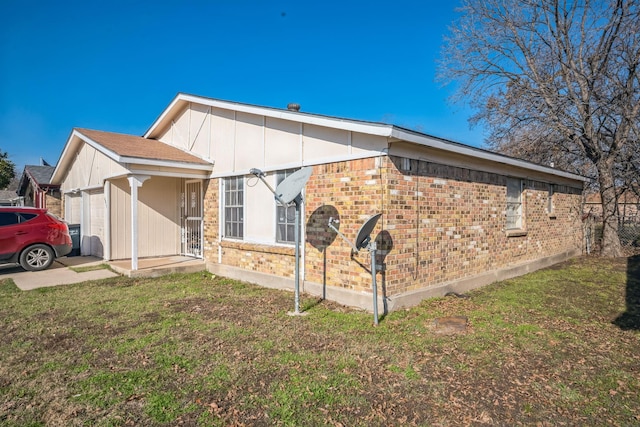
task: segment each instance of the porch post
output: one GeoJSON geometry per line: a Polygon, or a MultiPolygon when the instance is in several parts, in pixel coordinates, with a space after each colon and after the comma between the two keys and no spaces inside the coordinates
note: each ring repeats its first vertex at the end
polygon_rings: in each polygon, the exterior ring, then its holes
{"type": "Polygon", "coordinates": [[[146,180],[150,178],[150,176],[144,175],[132,175],[128,177],[131,190],[131,270],[135,272],[138,268],[138,187],[141,187],[146,180]]]}
{"type": "Polygon", "coordinates": [[[105,179],[103,186],[103,189],[105,201],[104,224],[104,239],[103,250],[104,248],[103,259],[106,260],[112,260],[111,247],[111,241],[112,237],[111,232],[111,188],[110,181],[105,179]]]}

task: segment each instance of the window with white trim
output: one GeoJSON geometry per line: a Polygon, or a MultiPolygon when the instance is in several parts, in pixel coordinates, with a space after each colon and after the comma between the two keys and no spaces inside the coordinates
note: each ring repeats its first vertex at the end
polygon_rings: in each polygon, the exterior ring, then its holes
{"type": "Polygon", "coordinates": [[[507,178],[507,183],[506,190],[507,188],[506,203],[506,230],[523,229],[522,212],[522,196],[523,180],[512,178],[507,178]]]}
{"type": "MultiPolygon", "coordinates": [[[[295,243],[295,204],[291,203],[287,208],[283,207],[280,203],[276,201],[276,241],[280,243],[295,243]]],[[[298,170],[296,168],[283,171],[278,171],[276,178],[276,185],[278,185],[285,179],[298,170]]]]}
{"type": "Polygon", "coordinates": [[[242,239],[244,235],[244,177],[238,177],[224,178],[224,210],[224,237],[242,239]]]}

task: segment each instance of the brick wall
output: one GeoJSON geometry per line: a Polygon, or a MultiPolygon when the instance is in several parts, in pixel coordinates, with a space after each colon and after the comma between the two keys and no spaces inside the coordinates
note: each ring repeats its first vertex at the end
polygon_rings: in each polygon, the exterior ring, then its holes
{"type": "Polygon", "coordinates": [[[227,239],[219,242],[219,179],[212,179],[205,186],[205,202],[204,207],[205,211],[204,230],[204,254],[207,262],[218,263],[220,253],[222,264],[238,267],[243,269],[285,277],[294,277],[294,271],[293,267],[295,260],[293,247],[274,246],[250,243],[239,240],[227,239]]]}
{"type": "Polygon", "coordinates": [[[553,198],[554,211],[551,216],[547,211],[548,184],[524,179],[523,204],[523,233],[513,233],[510,237],[506,230],[506,176],[420,161],[412,160],[409,170],[403,170],[403,159],[389,158],[387,176],[388,201],[385,227],[394,242],[388,244],[393,248],[387,257],[386,294],[392,295],[423,287],[436,285],[579,248],[582,241],[582,231],[580,218],[581,190],[557,185],[553,198]]]}
{"type": "MultiPolygon", "coordinates": [[[[353,241],[361,225],[373,214],[382,213],[382,217],[372,234],[378,246],[378,264],[383,264],[386,270],[378,273],[377,280],[387,297],[472,276],[505,267],[581,248],[582,232],[580,217],[581,190],[557,185],[553,195],[553,212],[548,212],[548,184],[524,179],[523,204],[523,232],[510,237],[505,230],[506,218],[506,176],[422,161],[386,156],[314,166],[313,173],[306,187],[304,228],[305,232],[305,280],[359,292],[371,292],[370,257],[365,249],[354,255],[349,244],[328,228],[329,217],[339,220],[336,225],[349,241],[353,241]]],[[[293,248],[254,244],[228,240],[218,243],[218,180],[211,180],[207,187],[205,201],[205,256],[208,262],[218,263],[219,245],[223,264],[284,277],[293,277],[293,248]]]]}
{"type": "MultiPolygon", "coordinates": [[[[350,245],[327,227],[330,216],[340,221],[335,225],[349,241],[353,242],[360,227],[372,214],[384,213],[385,203],[384,167],[380,167],[383,157],[373,158],[315,166],[311,177],[306,187],[306,261],[305,279],[314,282],[356,291],[365,291],[371,289],[371,275],[367,270],[370,264],[368,251],[363,250],[352,258],[350,245]]],[[[372,239],[381,232],[383,217],[372,234],[372,239]]]]}
{"type": "Polygon", "coordinates": [[[52,195],[48,193],[45,194],[45,205],[49,212],[60,217],[62,216],[62,203],[59,190],[54,190],[56,195],[52,195]]]}

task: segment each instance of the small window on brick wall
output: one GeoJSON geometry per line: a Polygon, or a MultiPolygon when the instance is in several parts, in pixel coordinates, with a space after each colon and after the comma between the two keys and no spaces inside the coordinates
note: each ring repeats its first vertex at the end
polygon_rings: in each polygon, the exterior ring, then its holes
{"type": "MultiPolygon", "coordinates": [[[[286,208],[282,206],[276,200],[276,241],[282,243],[295,243],[295,205],[292,204],[286,208]]],[[[294,173],[297,169],[290,169],[288,170],[277,172],[277,186],[290,175],[294,173]]]]}
{"type": "Polygon", "coordinates": [[[548,189],[547,214],[548,212],[549,216],[554,214],[554,199],[555,187],[553,184],[549,184],[548,189]]]}
{"type": "Polygon", "coordinates": [[[519,230],[523,229],[522,212],[523,212],[522,205],[522,190],[523,184],[522,180],[513,178],[507,178],[506,212],[506,230],[519,230]]]}

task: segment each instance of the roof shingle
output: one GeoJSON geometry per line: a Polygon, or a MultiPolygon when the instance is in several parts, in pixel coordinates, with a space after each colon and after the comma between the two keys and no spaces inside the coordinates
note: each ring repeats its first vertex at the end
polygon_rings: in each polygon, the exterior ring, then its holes
{"type": "Polygon", "coordinates": [[[130,135],[85,129],[77,128],[78,132],[120,156],[144,159],[185,163],[208,165],[211,163],[177,148],[153,139],[148,139],[141,137],[130,135]]]}

